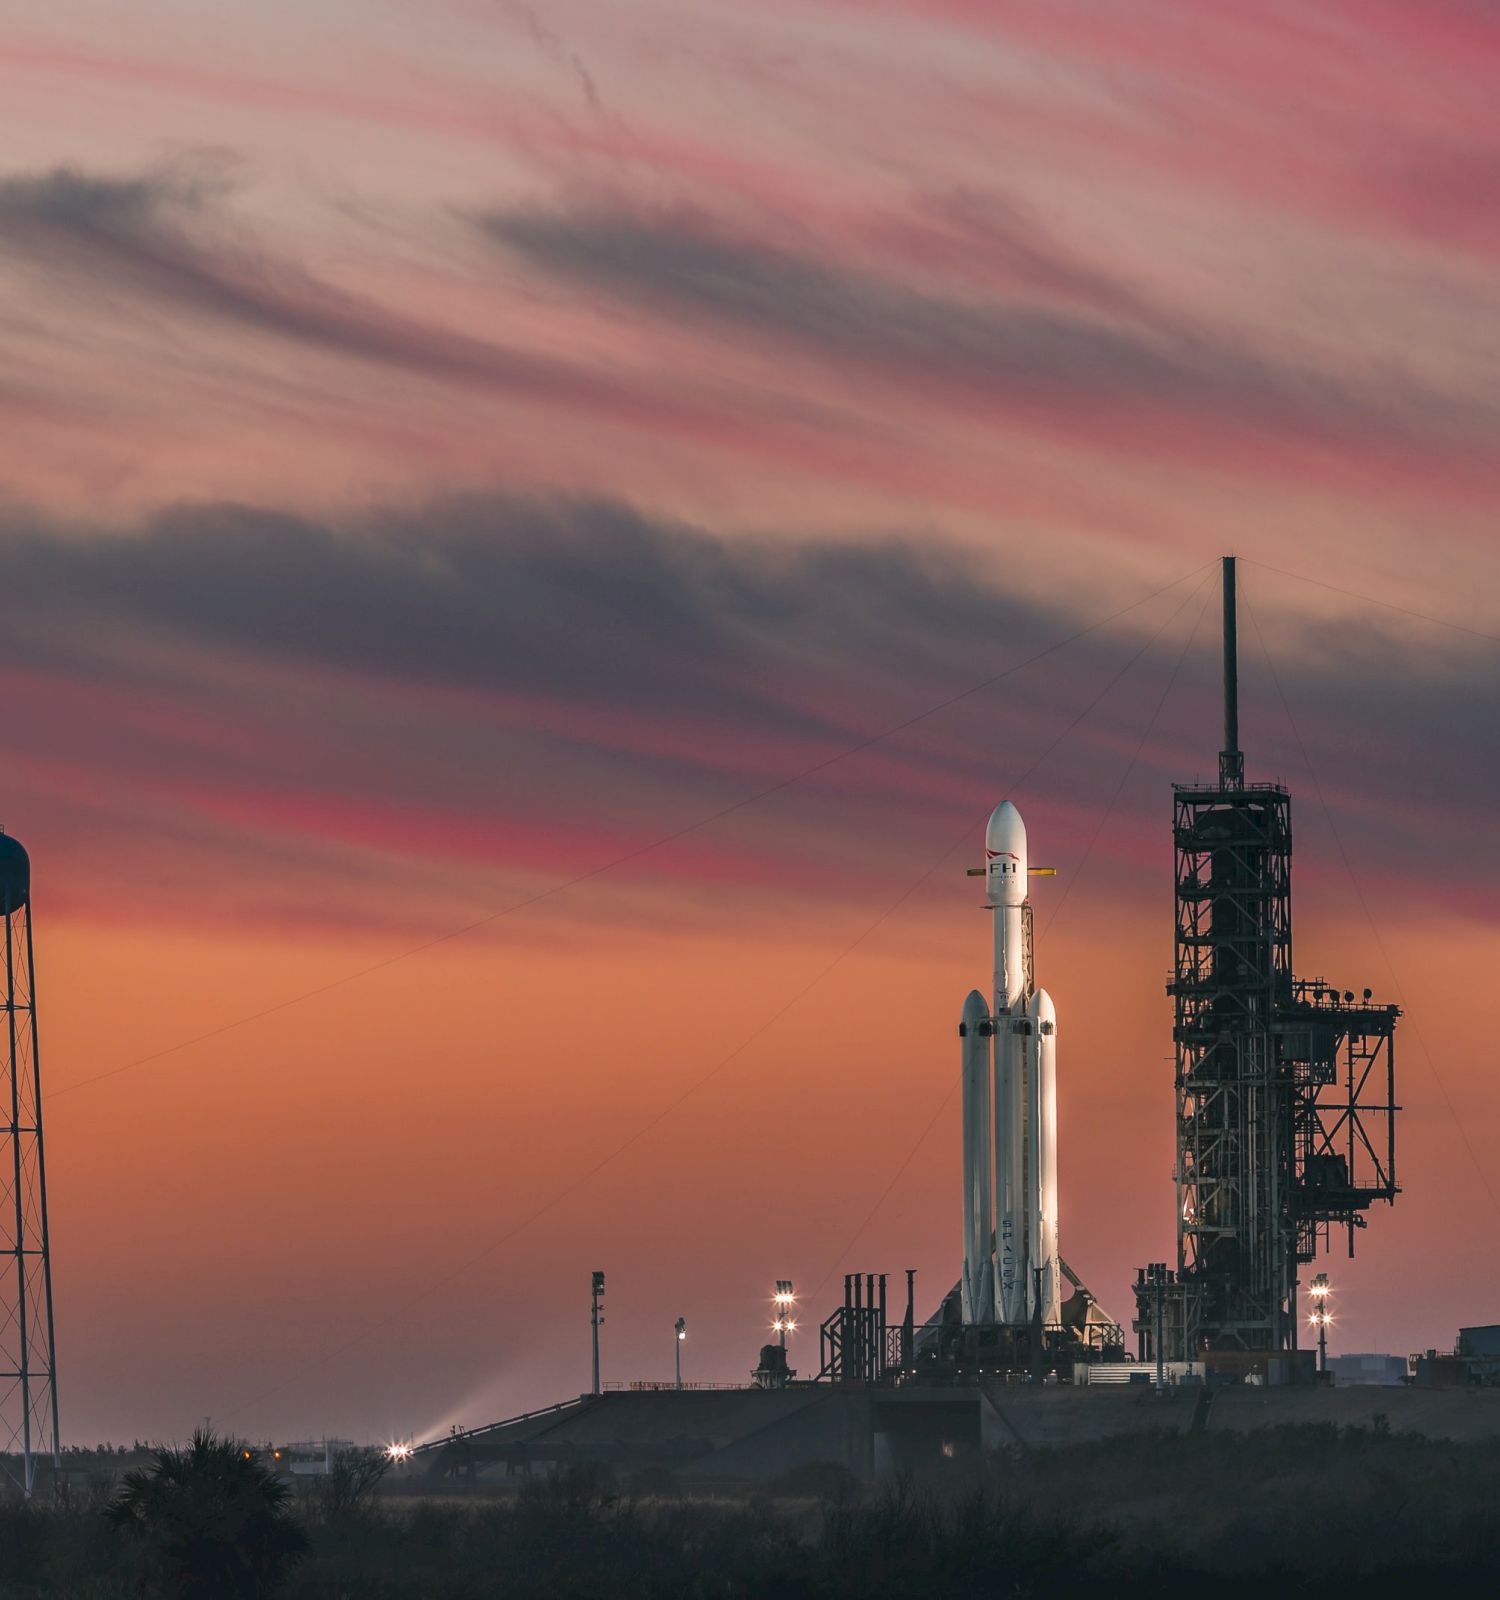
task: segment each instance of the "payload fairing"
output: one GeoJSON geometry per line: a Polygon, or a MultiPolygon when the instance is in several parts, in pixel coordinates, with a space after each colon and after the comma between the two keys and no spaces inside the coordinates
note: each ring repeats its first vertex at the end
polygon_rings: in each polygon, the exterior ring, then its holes
{"type": "Polygon", "coordinates": [[[962,1315],[964,1322],[1051,1326],[1060,1320],[1056,1138],[1056,1017],[1051,997],[1035,987],[1026,830],[1015,805],[1006,800],[993,811],[985,831],[987,907],[993,912],[994,960],[992,1004],[976,990],[967,997],[961,1019],[965,1210],[962,1315]]]}

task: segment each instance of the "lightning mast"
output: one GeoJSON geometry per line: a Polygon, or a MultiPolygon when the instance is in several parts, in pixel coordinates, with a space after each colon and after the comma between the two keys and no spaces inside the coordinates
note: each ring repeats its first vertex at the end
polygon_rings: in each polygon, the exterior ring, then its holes
{"type": "Polygon", "coordinates": [[[3,978],[4,1034],[0,1047],[5,1066],[0,1088],[0,1139],[0,1296],[0,1469],[29,1499],[34,1492],[38,1455],[50,1455],[55,1474],[60,1466],[52,1287],[46,1197],[32,935],[29,857],[18,841],[0,833],[0,912],[3,916],[4,966],[3,978]]]}

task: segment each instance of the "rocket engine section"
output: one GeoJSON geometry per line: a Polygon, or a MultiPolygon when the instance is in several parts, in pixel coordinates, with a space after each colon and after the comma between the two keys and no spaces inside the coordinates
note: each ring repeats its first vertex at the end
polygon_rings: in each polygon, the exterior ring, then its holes
{"type": "Polygon", "coordinates": [[[993,811],[985,831],[987,909],[993,913],[993,1007],[975,990],[966,1000],[961,1021],[965,1206],[962,1314],[966,1322],[1028,1326],[1039,1316],[1045,1326],[1060,1320],[1056,1146],[1056,1013],[1049,995],[1035,989],[1026,830],[1016,806],[1006,800],[993,811]]]}

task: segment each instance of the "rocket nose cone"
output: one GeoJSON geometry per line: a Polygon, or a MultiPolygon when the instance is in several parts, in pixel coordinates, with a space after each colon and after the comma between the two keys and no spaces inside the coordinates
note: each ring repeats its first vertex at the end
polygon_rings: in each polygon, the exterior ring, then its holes
{"type": "Polygon", "coordinates": [[[1007,800],[996,807],[989,818],[986,828],[986,849],[994,851],[1003,851],[1019,856],[1024,855],[1026,846],[1026,830],[1018,810],[1011,801],[1007,800]]]}
{"type": "Polygon", "coordinates": [[[1031,1001],[1032,1014],[1036,1021],[1055,1023],[1056,1019],[1056,1012],[1053,1000],[1046,989],[1037,989],[1031,1001]]]}
{"type": "Polygon", "coordinates": [[[962,1020],[965,1025],[971,1027],[989,1019],[989,1007],[983,995],[977,990],[972,990],[965,1000],[962,1013],[962,1020]]]}

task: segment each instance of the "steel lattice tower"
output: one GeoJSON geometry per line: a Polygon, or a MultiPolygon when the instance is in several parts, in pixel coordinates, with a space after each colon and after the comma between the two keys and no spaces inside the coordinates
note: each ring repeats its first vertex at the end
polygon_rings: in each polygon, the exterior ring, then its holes
{"type": "Polygon", "coordinates": [[[1,1091],[5,1149],[0,1151],[0,1249],[15,1265],[0,1258],[0,1449],[0,1468],[29,1499],[34,1490],[37,1455],[51,1455],[54,1472],[60,1467],[52,1288],[45,1183],[28,855],[18,841],[0,833],[0,907],[4,920],[4,993],[5,1035],[0,1047],[7,1065],[1,1091]]]}
{"type": "Polygon", "coordinates": [[[1349,1251],[1372,1203],[1395,1200],[1393,1035],[1398,1011],[1314,980],[1295,979],[1292,964],[1290,795],[1280,784],[1246,784],[1238,735],[1235,558],[1224,559],[1224,739],[1217,785],[1174,787],[1175,922],[1174,1013],[1178,1262],[1174,1273],[1161,1262],[1141,1270],[1136,1289],[1141,1355],[1191,1361],[1207,1352],[1236,1350],[1273,1356],[1297,1348],[1297,1267],[1312,1260],[1334,1225],[1348,1229],[1349,1251]]]}

